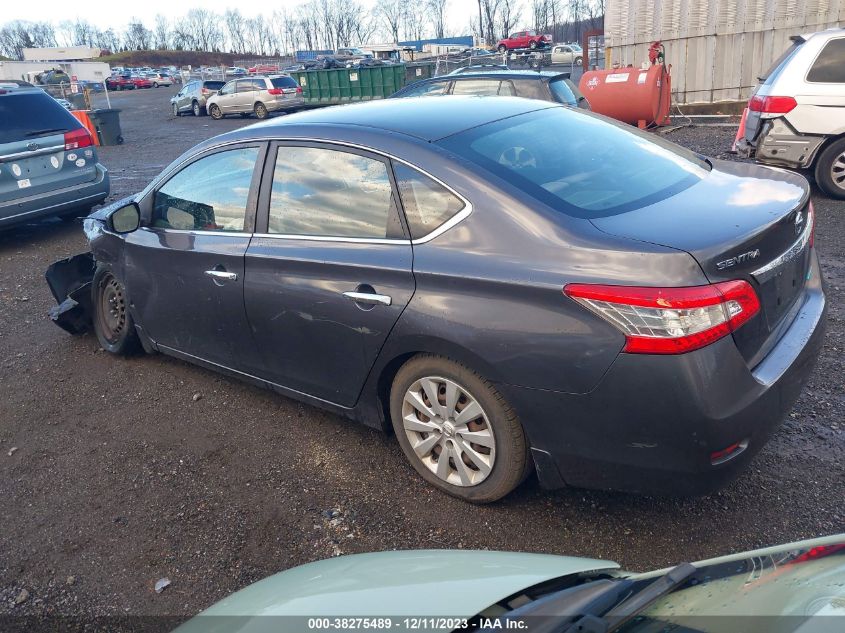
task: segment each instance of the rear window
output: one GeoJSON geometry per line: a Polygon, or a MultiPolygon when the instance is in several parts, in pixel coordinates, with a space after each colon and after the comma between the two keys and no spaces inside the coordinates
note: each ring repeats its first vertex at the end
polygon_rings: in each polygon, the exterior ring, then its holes
{"type": "Polygon", "coordinates": [[[271,78],[271,82],[274,88],[294,88],[298,86],[297,82],[293,78],[286,76],[276,77],[271,78]]]}
{"type": "Polygon", "coordinates": [[[845,83],[845,38],[841,38],[831,40],[827,43],[815,61],[807,76],[807,81],[815,83],[845,83]]]}
{"type": "Polygon", "coordinates": [[[210,80],[203,83],[204,87],[211,90],[218,90],[222,88],[225,83],[224,81],[214,81],[210,80]]]}
{"type": "Polygon", "coordinates": [[[0,143],[8,143],[50,134],[58,134],[81,127],[80,123],[63,107],[43,91],[28,91],[17,93],[10,93],[0,96],[0,143]]]}
{"type": "Polygon", "coordinates": [[[703,178],[709,170],[709,164],[693,153],[659,137],[595,115],[559,107],[552,107],[480,126],[441,140],[440,144],[456,154],[476,164],[552,208],[571,216],[590,219],[618,214],[663,200],[691,186],[703,178]]]}

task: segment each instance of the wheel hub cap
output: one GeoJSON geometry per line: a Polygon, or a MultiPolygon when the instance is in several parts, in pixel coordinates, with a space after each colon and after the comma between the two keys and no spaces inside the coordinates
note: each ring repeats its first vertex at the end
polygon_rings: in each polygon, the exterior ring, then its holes
{"type": "Polygon", "coordinates": [[[422,464],[442,480],[455,486],[476,486],[489,476],[495,462],[496,450],[495,436],[486,414],[476,399],[464,388],[454,381],[440,377],[425,377],[413,383],[405,394],[402,410],[404,430],[414,452],[422,464]]]}

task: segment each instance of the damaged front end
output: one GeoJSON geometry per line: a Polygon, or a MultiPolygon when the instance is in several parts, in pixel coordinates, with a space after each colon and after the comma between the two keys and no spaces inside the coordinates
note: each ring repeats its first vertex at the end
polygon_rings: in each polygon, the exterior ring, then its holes
{"type": "Polygon", "coordinates": [[[96,264],[93,254],[88,252],[58,261],[49,266],[45,274],[46,280],[58,304],[49,310],[49,316],[54,323],[71,334],[78,335],[87,332],[92,322],[92,291],[91,286],[96,268],[96,264]]]}

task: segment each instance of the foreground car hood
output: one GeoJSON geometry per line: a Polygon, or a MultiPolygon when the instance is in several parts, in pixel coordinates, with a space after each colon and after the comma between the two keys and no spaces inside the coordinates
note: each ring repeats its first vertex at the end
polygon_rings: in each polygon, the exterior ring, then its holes
{"type": "MultiPolygon", "coordinates": [[[[617,563],[591,559],[535,554],[456,550],[421,550],[372,553],[331,558],[291,569],[254,584],[220,601],[178,629],[179,633],[213,630],[205,616],[315,616],[438,616],[471,617],[500,600],[531,586],[553,579],[577,573],[618,568],[617,563]]],[[[233,630],[258,630],[245,621],[233,630]]],[[[281,630],[285,623],[276,621],[275,628],[281,630]]]]}

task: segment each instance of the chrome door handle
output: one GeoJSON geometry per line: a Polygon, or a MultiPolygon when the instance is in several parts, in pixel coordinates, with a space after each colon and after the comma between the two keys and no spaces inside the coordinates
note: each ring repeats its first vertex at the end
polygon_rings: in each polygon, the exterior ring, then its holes
{"type": "Polygon", "coordinates": [[[213,269],[205,271],[205,274],[215,279],[224,280],[230,280],[232,281],[237,280],[238,276],[237,273],[222,271],[213,269]]]}
{"type": "Polygon", "coordinates": [[[371,293],[366,293],[350,291],[346,292],[343,292],[343,295],[356,303],[371,305],[379,305],[390,306],[392,302],[392,298],[390,296],[371,293]]]}

